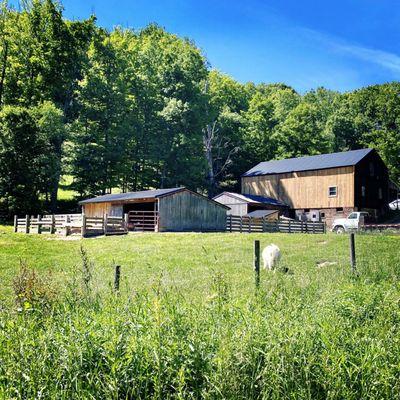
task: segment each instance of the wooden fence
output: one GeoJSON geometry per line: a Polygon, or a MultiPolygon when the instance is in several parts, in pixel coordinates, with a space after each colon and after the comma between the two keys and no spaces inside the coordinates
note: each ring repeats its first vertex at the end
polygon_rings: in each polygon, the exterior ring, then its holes
{"type": "Polygon", "coordinates": [[[227,231],[232,232],[250,233],[265,232],[297,233],[310,233],[315,234],[326,233],[326,225],[322,222],[307,222],[283,219],[277,220],[270,220],[258,218],[244,217],[231,215],[227,215],[227,231]]]}
{"type": "Polygon", "coordinates": [[[57,234],[62,234],[66,236],[73,234],[79,234],[84,237],[102,235],[106,235],[127,234],[127,226],[126,219],[121,217],[113,217],[105,215],[104,217],[87,217],[81,214],[63,214],[61,215],[45,215],[31,216],[27,215],[23,218],[14,217],[14,232],[33,233],[40,234],[44,233],[57,234]]]}

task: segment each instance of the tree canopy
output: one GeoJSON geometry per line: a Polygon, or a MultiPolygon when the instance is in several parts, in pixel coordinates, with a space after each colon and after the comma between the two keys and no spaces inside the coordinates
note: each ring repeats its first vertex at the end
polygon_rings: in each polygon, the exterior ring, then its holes
{"type": "Polygon", "coordinates": [[[300,94],[283,83],[266,84],[242,83],[210,67],[202,51],[191,41],[169,33],[157,25],[151,25],[141,30],[116,28],[111,31],[99,27],[94,16],[82,21],[69,21],[63,15],[62,5],[53,0],[32,0],[17,11],[5,2],[0,5],[0,205],[4,213],[33,212],[41,207],[55,211],[57,207],[57,194],[61,176],[72,176],[72,187],[81,197],[106,193],[116,189],[124,191],[183,185],[212,195],[223,189],[238,189],[239,175],[260,161],[369,147],[375,147],[388,166],[391,178],[400,183],[400,82],[371,86],[343,94],[323,88],[300,94]]]}

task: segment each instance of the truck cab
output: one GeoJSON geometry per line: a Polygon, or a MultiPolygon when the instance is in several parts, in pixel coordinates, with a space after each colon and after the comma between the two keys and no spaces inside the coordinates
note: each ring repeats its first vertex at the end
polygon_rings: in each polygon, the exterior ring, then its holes
{"type": "Polygon", "coordinates": [[[358,230],[364,225],[365,221],[370,215],[366,212],[351,212],[347,218],[339,218],[334,220],[332,226],[332,231],[337,233],[341,233],[358,230]]]}

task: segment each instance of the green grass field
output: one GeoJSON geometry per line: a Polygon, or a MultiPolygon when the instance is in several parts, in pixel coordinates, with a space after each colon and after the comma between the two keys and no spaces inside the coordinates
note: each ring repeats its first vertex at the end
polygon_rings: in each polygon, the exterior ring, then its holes
{"type": "Polygon", "coordinates": [[[400,397],[400,249],[400,236],[360,235],[356,237],[358,277],[350,273],[348,239],[347,235],[221,234],[133,234],[128,236],[73,240],[53,236],[13,234],[10,228],[0,228],[0,308],[0,398],[127,399],[146,398],[169,399],[391,399],[400,397]],[[262,246],[273,242],[282,249],[282,266],[289,268],[289,273],[262,271],[260,289],[255,291],[252,267],[252,248],[255,239],[260,239],[262,246]],[[114,264],[122,265],[121,294],[112,293],[114,264]],[[82,266],[81,245],[93,266],[82,266]],[[20,262],[37,271],[20,273],[20,262]]]}

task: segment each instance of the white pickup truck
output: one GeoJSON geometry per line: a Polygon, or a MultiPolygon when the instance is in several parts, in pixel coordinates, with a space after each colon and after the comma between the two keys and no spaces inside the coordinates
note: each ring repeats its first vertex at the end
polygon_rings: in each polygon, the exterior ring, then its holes
{"type": "Polygon", "coordinates": [[[334,220],[332,226],[332,231],[338,233],[342,233],[355,230],[358,230],[364,226],[366,220],[370,215],[366,212],[353,212],[346,218],[339,218],[334,220]]]}

